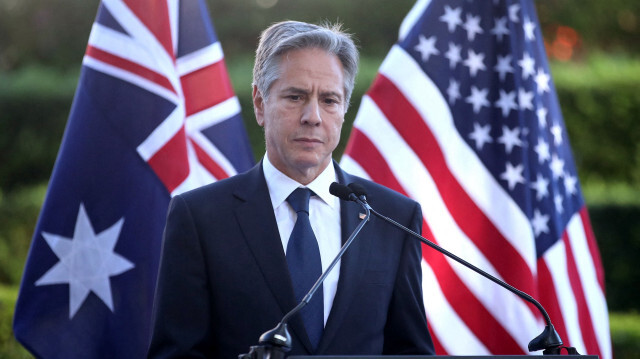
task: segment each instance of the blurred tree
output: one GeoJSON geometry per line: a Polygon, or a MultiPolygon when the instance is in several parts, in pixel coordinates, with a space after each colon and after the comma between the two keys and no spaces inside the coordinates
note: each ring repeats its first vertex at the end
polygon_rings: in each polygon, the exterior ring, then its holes
{"type": "Polygon", "coordinates": [[[233,0],[208,0],[211,14],[219,35],[222,39],[225,51],[229,54],[253,52],[257,43],[257,39],[261,31],[273,22],[285,20],[296,20],[317,23],[326,21],[343,23],[347,30],[355,35],[360,44],[363,55],[382,57],[396,40],[400,23],[415,2],[414,0],[354,0],[350,1],[334,0],[233,0]]]}
{"type": "Polygon", "coordinates": [[[640,2],[635,0],[582,1],[550,0],[548,1],[536,1],[538,15],[545,39],[551,40],[558,36],[559,27],[563,25],[570,26],[582,40],[582,46],[578,50],[578,54],[583,56],[587,53],[596,50],[607,52],[623,52],[638,55],[640,51],[640,41],[636,40],[640,37],[640,2]]]}
{"type": "MultiPolygon", "coordinates": [[[[260,31],[273,22],[289,19],[315,22],[328,21],[339,21],[358,38],[364,56],[382,57],[396,40],[399,25],[415,1],[411,0],[227,0],[207,0],[216,29],[228,56],[253,52],[260,31]]],[[[34,64],[58,67],[77,67],[83,56],[90,30],[99,2],[98,0],[1,0],[0,5],[0,71],[7,71],[34,64]]],[[[541,28],[550,43],[559,35],[559,29],[571,28],[579,40],[579,54],[601,49],[605,51],[625,52],[637,55],[640,51],[640,44],[637,40],[640,34],[640,2],[634,0],[582,1],[549,0],[536,2],[541,28]]]]}
{"type": "Polygon", "coordinates": [[[0,5],[0,72],[35,64],[58,67],[77,67],[82,59],[93,20],[97,10],[98,1],[60,0],[1,0],[0,5]]]}

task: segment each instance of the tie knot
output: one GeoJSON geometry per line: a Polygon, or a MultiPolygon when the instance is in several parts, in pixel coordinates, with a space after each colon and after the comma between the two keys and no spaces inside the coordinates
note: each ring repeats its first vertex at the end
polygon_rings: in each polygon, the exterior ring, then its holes
{"type": "Polygon", "coordinates": [[[297,213],[302,211],[308,214],[309,212],[309,200],[312,193],[311,189],[305,188],[298,188],[290,194],[286,200],[297,213]]]}

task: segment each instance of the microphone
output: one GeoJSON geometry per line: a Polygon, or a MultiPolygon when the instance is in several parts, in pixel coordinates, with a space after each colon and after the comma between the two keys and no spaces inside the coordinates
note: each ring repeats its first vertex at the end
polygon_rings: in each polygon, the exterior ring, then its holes
{"type": "MultiPolygon", "coordinates": [[[[365,203],[371,213],[389,223],[411,235],[432,248],[490,280],[508,290],[528,302],[533,304],[537,308],[544,318],[546,325],[542,333],[528,343],[528,348],[530,352],[542,350],[544,355],[557,355],[561,354],[562,346],[563,342],[551,322],[549,315],[541,304],[530,295],[520,290],[497,278],[459,257],[430,241],[424,237],[390,218],[379,213],[369,206],[366,200],[366,191],[363,186],[357,183],[352,183],[347,186],[355,196],[357,196],[359,202],[365,203]]],[[[569,347],[564,347],[569,354],[578,354],[575,348],[569,347]]]]}
{"type": "Polygon", "coordinates": [[[354,191],[347,186],[336,182],[334,182],[330,185],[329,189],[329,193],[343,200],[348,201],[356,201],[357,199],[354,191]]]}
{"type": "Polygon", "coordinates": [[[360,199],[364,202],[366,202],[366,191],[363,186],[357,183],[351,183],[346,186],[352,191],[353,195],[354,194],[360,199]]]}
{"type": "Polygon", "coordinates": [[[365,216],[351,234],[338,253],[326,270],[318,279],[311,288],[298,305],[288,312],[281,320],[276,327],[264,333],[260,336],[258,346],[250,346],[250,352],[246,354],[239,354],[238,359],[284,359],[287,352],[291,351],[292,343],[291,335],[288,330],[288,324],[289,319],[307,305],[315,293],[323,283],[328,275],[342,257],[351,244],[364,226],[370,219],[370,207],[364,202],[357,198],[353,191],[346,186],[335,182],[330,185],[329,192],[333,195],[347,201],[353,201],[361,205],[365,211],[365,216]]]}

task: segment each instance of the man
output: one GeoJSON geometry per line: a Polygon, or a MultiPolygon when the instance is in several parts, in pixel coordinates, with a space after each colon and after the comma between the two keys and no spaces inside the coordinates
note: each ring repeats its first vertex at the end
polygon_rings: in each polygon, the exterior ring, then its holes
{"type": "MultiPolygon", "coordinates": [[[[263,161],[248,172],[175,197],[169,208],[157,290],[153,334],[149,356],[156,358],[185,357],[234,358],[256,344],[261,334],[275,326],[300,300],[312,283],[329,264],[360,220],[360,207],[352,202],[342,202],[328,193],[328,186],[335,181],[345,184],[357,182],[367,189],[371,205],[420,233],[422,217],[419,204],[390,190],[342,171],[330,156],[337,145],[357,72],[358,54],[353,42],[339,27],[324,27],[298,22],[288,21],[273,25],[261,35],[254,68],[253,102],[257,123],[264,128],[266,151],[263,161]],[[294,199],[297,193],[304,193],[303,209],[298,209],[294,199]]],[[[368,223],[311,301],[289,324],[293,342],[291,354],[349,355],[356,354],[433,354],[433,347],[427,326],[421,291],[420,244],[402,232],[374,218],[368,223]]]]}

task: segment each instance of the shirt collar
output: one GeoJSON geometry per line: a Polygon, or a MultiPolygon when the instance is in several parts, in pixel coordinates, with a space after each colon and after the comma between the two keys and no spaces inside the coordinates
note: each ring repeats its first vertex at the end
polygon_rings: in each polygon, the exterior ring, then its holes
{"type": "Polygon", "coordinates": [[[332,208],[337,208],[339,199],[329,193],[329,187],[331,183],[337,181],[334,165],[332,160],[329,164],[317,178],[307,185],[303,185],[292,179],[277,169],[269,160],[265,153],[263,160],[263,170],[269,191],[272,204],[274,209],[280,206],[293,191],[298,187],[309,188],[321,199],[332,208]]]}

